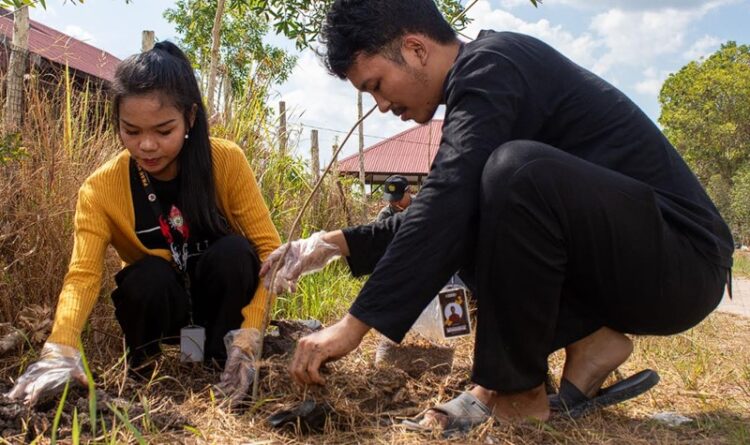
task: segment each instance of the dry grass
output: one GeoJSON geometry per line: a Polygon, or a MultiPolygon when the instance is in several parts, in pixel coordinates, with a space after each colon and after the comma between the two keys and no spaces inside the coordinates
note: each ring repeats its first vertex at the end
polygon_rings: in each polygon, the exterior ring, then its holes
{"type": "MultiPolygon", "coordinates": [[[[126,377],[120,356],[122,348],[115,328],[109,333],[90,333],[85,340],[92,359],[98,387],[130,413],[130,417],[148,443],[299,443],[322,444],[379,443],[440,443],[443,439],[404,431],[392,424],[454,396],[469,386],[471,340],[464,340],[457,344],[453,373],[441,376],[428,372],[414,379],[399,369],[372,366],[376,337],[369,335],[359,350],[341,361],[330,365],[325,388],[310,389],[305,393],[293,386],[285,370],[285,358],[268,359],[261,386],[262,399],[237,412],[231,412],[213,399],[209,386],[218,380],[218,372],[178,362],[176,351],[168,349],[152,382],[136,382],[126,377]],[[328,419],[324,432],[304,434],[293,430],[274,430],[264,420],[274,412],[301,402],[305,397],[328,402],[336,413],[328,419]]],[[[544,423],[530,423],[512,426],[492,422],[481,427],[459,443],[534,444],[542,443],[559,444],[744,444],[750,441],[750,333],[750,319],[716,313],[690,332],[667,338],[638,338],[633,358],[621,369],[626,375],[648,367],[659,371],[662,382],[645,396],[576,421],[559,419],[544,423]],[[673,411],[692,418],[694,422],[678,427],[669,427],[649,419],[653,413],[673,411]]],[[[0,361],[0,376],[5,383],[19,372],[19,363],[28,362],[28,357],[0,361]]],[[[118,443],[135,441],[134,435],[123,427],[114,437],[118,443]]],[[[34,435],[18,434],[4,438],[13,443],[21,443],[34,435]]],[[[551,359],[553,372],[559,376],[562,356],[556,355],[551,359]]],[[[69,428],[63,420],[60,438],[69,438],[69,428]]],[[[37,426],[37,431],[49,438],[49,429],[37,426]]],[[[73,398],[66,408],[69,413],[76,402],[73,398]]],[[[113,414],[103,415],[111,425],[113,414]]]]}

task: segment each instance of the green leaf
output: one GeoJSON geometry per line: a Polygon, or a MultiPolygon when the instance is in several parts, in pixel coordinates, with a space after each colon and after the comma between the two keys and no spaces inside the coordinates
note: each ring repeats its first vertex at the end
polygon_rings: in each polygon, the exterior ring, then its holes
{"type": "Polygon", "coordinates": [[[57,440],[57,436],[59,424],[65,403],[67,396],[70,382],[69,379],[66,383],[53,420],[51,435],[50,440],[50,445],[55,445],[57,440]]]}

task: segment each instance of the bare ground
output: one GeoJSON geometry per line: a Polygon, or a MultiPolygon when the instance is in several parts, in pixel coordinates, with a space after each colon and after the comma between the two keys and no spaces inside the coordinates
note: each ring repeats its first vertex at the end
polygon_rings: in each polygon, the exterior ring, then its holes
{"type": "MultiPolygon", "coordinates": [[[[327,387],[302,390],[294,386],[285,371],[286,359],[277,356],[267,359],[262,378],[260,400],[233,412],[213,398],[210,385],[218,380],[218,371],[179,363],[175,349],[168,349],[154,378],[148,382],[131,380],[125,372],[116,331],[105,333],[88,333],[87,342],[98,384],[98,426],[95,438],[91,436],[87,390],[73,389],[63,410],[58,437],[69,444],[74,407],[81,425],[82,442],[136,443],[140,434],[144,443],[281,443],[285,444],[418,443],[440,443],[444,439],[405,431],[394,425],[434,404],[450,399],[469,386],[471,340],[463,340],[457,345],[452,373],[428,371],[414,377],[398,368],[372,365],[377,336],[368,336],[362,348],[345,359],[329,366],[327,387]],[[266,419],[275,412],[295,406],[307,398],[327,407],[328,416],[322,418],[321,431],[296,428],[273,429],[266,419]]],[[[562,418],[543,423],[512,425],[490,422],[478,428],[468,437],[444,442],[449,443],[546,444],[750,444],[750,319],[718,312],[691,331],[670,338],[637,338],[634,356],[621,370],[625,376],[647,367],[659,371],[662,383],[644,396],[575,421],[562,418]],[[693,419],[690,423],[675,428],[650,419],[653,413],[676,412],[693,419]]],[[[27,443],[40,435],[40,442],[48,442],[57,400],[31,410],[0,399],[0,442],[27,443]]],[[[1,390],[6,390],[14,376],[35,357],[21,354],[0,360],[1,390]]],[[[551,370],[559,377],[563,357],[557,353],[551,360],[551,370]]]]}

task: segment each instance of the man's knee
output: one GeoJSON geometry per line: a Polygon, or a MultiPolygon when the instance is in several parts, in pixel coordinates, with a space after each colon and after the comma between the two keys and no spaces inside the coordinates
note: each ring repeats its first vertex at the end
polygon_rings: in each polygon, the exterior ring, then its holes
{"type": "Polygon", "coordinates": [[[536,176],[540,168],[554,170],[549,163],[542,161],[547,159],[554,160],[560,156],[560,150],[546,144],[534,141],[524,140],[515,140],[504,143],[490,155],[484,168],[481,180],[481,189],[483,198],[496,202],[494,198],[500,193],[507,193],[511,185],[524,177],[536,176]],[[532,164],[535,168],[529,168],[532,164]]]}

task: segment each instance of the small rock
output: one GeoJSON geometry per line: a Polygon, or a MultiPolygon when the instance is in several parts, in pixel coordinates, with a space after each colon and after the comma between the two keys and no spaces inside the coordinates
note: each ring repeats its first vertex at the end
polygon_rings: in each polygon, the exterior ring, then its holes
{"type": "Polygon", "coordinates": [[[693,419],[687,417],[675,412],[660,412],[652,415],[651,418],[656,421],[673,427],[679,426],[693,421],[693,419]]]}

